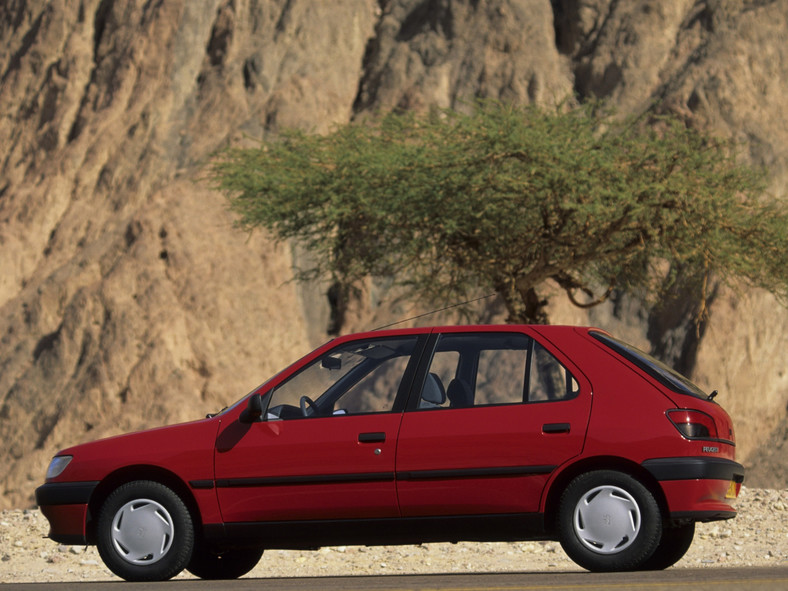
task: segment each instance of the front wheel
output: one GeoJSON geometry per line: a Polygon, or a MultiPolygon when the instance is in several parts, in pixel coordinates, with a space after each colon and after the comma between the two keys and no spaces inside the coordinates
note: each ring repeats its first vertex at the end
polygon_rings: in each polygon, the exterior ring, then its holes
{"type": "Polygon", "coordinates": [[[256,548],[248,548],[232,549],[221,552],[215,552],[198,545],[186,570],[199,578],[212,580],[227,579],[236,579],[247,573],[256,566],[263,554],[263,550],[256,548]]]}
{"type": "Polygon", "coordinates": [[[600,470],[577,476],[568,486],[561,497],[558,516],[559,539],[564,550],[571,559],[584,568],[593,571],[623,571],[641,568],[656,550],[662,536],[662,520],[659,507],[652,493],[640,482],[627,474],[608,470],[600,470]]]}
{"type": "Polygon", "coordinates": [[[159,483],[151,481],[133,481],[119,487],[109,495],[99,511],[97,526],[97,547],[102,560],[113,573],[128,581],[160,581],[170,579],[182,571],[190,561],[194,544],[194,530],[190,513],[181,499],[174,491],[159,483]]]}

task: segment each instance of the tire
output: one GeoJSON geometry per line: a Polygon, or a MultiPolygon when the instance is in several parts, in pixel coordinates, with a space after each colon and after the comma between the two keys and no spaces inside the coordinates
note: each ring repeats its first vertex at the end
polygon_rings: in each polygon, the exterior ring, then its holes
{"type": "Polygon", "coordinates": [[[567,554],[572,560],[585,569],[598,572],[635,570],[642,567],[656,550],[662,536],[662,516],[653,494],[642,483],[628,475],[617,471],[601,470],[580,475],[570,482],[561,497],[558,516],[558,530],[560,543],[567,554]]]}
{"type": "Polygon", "coordinates": [[[219,553],[213,552],[198,545],[186,569],[197,577],[208,580],[231,579],[239,578],[250,571],[256,566],[263,554],[263,549],[253,548],[232,549],[219,553]]]}
{"type": "Polygon", "coordinates": [[[655,551],[652,555],[643,565],[639,570],[663,570],[673,565],[683,557],[691,545],[694,536],[695,528],[695,522],[680,526],[663,528],[662,536],[658,545],[655,551]]]}
{"type": "Polygon", "coordinates": [[[154,481],[133,481],[119,487],[110,494],[100,509],[97,524],[97,545],[100,556],[108,568],[118,576],[128,581],[163,581],[174,577],[184,569],[191,558],[194,545],[194,530],[191,515],[180,497],[168,487],[154,481]]]}

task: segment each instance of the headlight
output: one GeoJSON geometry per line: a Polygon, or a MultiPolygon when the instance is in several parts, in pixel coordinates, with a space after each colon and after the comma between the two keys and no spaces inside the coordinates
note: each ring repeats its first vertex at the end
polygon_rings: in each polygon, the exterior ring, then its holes
{"type": "Polygon", "coordinates": [[[47,470],[46,477],[46,481],[57,477],[63,472],[74,456],[66,455],[64,456],[57,456],[52,459],[47,470]]]}

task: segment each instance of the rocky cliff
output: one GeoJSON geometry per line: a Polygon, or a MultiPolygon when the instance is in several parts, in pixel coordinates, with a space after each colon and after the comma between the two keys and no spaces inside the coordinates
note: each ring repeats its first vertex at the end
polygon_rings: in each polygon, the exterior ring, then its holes
{"type": "MultiPolygon", "coordinates": [[[[195,417],[228,404],[326,337],[327,305],[320,286],[289,282],[300,254],[296,245],[276,244],[262,234],[245,235],[236,230],[223,198],[202,180],[205,164],[218,148],[295,127],[318,133],[359,116],[394,108],[459,107],[476,95],[549,105],[570,96],[605,97],[626,114],[652,106],[680,114],[688,123],[741,141],[742,157],[770,169],[772,192],[785,198],[788,179],[788,45],[788,3],[776,0],[334,0],[7,0],[0,5],[0,385],[0,507],[27,506],[51,455],[61,447],[101,436],[195,417]]],[[[755,466],[770,466],[760,448],[782,442],[788,397],[788,313],[767,294],[745,291],[718,295],[708,324],[697,334],[680,305],[657,313],[618,303],[587,316],[558,304],[553,321],[595,322],[664,352],[706,387],[719,389],[721,401],[737,419],[740,458],[755,466]]],[[[349,330],[401,313],[376,292],[353,315],[349,330]]],[[[780,470],[754,469],[751,485],[786,485],[780,470]]]]}

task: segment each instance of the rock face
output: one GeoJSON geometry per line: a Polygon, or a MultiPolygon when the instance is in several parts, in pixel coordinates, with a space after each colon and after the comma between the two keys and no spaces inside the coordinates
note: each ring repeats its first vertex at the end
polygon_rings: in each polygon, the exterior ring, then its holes
{"type": "MultiPolygon", "coordinates": [[[[0,5],[0,416],[1,507],[28,506],[50,456],[61,447],[102,436],[196,417],[229,403],[325,338],[327,307],[320,286],[302,286],[289,281],[298,252],[261,234],[248,236],[235,229],[224,199],[200,178],[206,164],[217,148],[294,127],[319,133],[350,119],[393,108],[462,107],[476,95],[551,105],[571,95],[605,97],[624,113],[637,112],[658,101],[658,108],[678,113],[690,124],[741,140],[743,157],[770,170],[772,192],[785,198],[788,175],[788,45],[788,3],[764,0],[379,0],[224,0],[148,2],[128,0],[9,0],[0,5]]],[[[759,446],[786,433],[788,313],[768,295],[744,291],[719,295],[699,339],[681,308],[656,314],[617,304],[585,316],[558,304],[553,321],[596,323],[658,348],[692,374],[702,386],[722,391],[719,399],[737,419],[740,457],[756,466],[750,485],[786,485],[782,470],[760,470],[759,446]]],[[[369,328],[368,318],[394,315],[385,303],[360,310],[349,328],[369,328]]]]}

